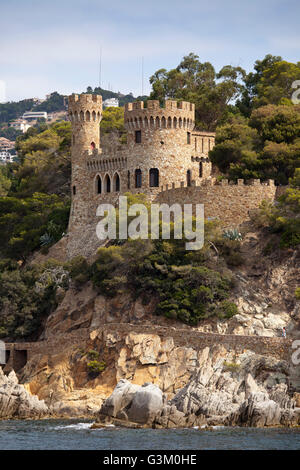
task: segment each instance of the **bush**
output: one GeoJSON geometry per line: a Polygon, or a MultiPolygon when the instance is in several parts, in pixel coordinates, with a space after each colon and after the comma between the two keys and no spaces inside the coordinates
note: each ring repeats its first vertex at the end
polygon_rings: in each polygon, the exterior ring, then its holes
{"type": "Polygon", "coordinates": [[[300,300],[300,287],[297,287],[295,291],[295,296],[297,300],[300,300]]]}
{"type": "MultiPolygon", "coordinates": [[[[232,283],[231,277],[227,274],[222,274],[203,265],[204,256],[199,252],[192,253],[185,250],[184,240],[137,240],[127,242],[123,245],[100,249],[98,258],[92,267],[92,278],[95,288],[104,295],[111,296],[130,290],[134,298],[140,297],[144,300],[155,297],[157,301],[156,313],[173,319],[177,319],[192,325],[196,325],[200,319],[216,315],[226,318],[235,313],[232,304],[221,303],[228,298],[232,283]]],[[[231,242],[223,240],[223,243],[231,242]]]]}
{"type": "Polygon", "coordinates": [[[106,363],[103,361],[93,360],[89,362],[88,361],[87,366],[89,375],[93,378],[97,377],[100,373],[104,371],[106,367],[106,363]]]}
{"type": "Polygon", "coordinates": [[[57,277],[55,271],[41,266],[33,266],[21,269],[11,269],[13,266],[7,266],[0,274],[0,337],[8,337],[12,339],[30,337],[35,337],[42,323],[42,320],[57,306],[56,295],[56,290],[62,273],[57,277]]]}
{"type": "Polygon", "coordinates": [[[77,288],[79,288],[89,280],[91,275],[91,270],[89,265],[87,261],[83,256],[80,255],[75,257],[64,265],[64,267],[69,273],[72,280],[77,288]]]}
{"type": "Polygon", "coordinates": [[[237,372],[240,368],[241,367],[240,364],[224,361],[223,366],[224,371],[227,372],[237,372]]]}

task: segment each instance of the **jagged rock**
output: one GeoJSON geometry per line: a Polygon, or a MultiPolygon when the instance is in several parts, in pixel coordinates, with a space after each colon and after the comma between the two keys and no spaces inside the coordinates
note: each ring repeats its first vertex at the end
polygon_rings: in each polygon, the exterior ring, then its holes
{"type": "Polygon", "coordinates": [[[11,371],[8,376],[5,376],[0,366],[0,418],[4,419],[19,418],[25,419],[32,418],[40,418],[50,413],[48,408],[43,400],[39,400],[37,396],[30,394],[24,387],[24,386],[18,383],[18,379],[14,371],[11,371]]]}

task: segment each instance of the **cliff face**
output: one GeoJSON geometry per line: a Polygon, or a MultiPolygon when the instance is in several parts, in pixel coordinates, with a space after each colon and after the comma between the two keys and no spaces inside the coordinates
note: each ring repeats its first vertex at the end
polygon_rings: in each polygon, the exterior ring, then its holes
{"type": "Polygon", "coordinates": [[[195,328],[154,315],[156,299],[144,306],[140,300],[134,301],[126,294],[110,299],[97,294],[89,283],[80,292],[73,289],[60,293],[62,299],[56,311],[48,318],[41,339],[41,345],[55,341],[55,346],[49,348],[37,348],[20,374],[20,380],[30,392],[45,402],[53,416],[96,416],[105,399],[109,397],[121,379],[140,386],[149,382],[155,384],[161,391],[167,411],[155,418],[156,426],[183,425],[192,425],[196,422],[259,425],[296,424],[299,412],[292,409],[299,407],[300,378],[298,369],[292,363],[286,342],[299,337],[300,309],[294,295],[295,289],[299,283],[299,255],[295,252],[275,253],[267,258],[262,255],[262,251],[267,242],[255,233],[247,233],[242,246],[245,262],[243,266],[235,269],[236,284],[231,297],[239,307],[239,314],[228,320],[208,320],[201,323],[195,328]],[[98,374],[91,373],[90,364],[93,360],[105,363],[103,371],[98,374]],[[170,419],[171,408],[175,414],[174,406],[183,420],[170,419]],[[283,325],[287,328],[288,336],[286,341],[280,337],[283,325]],[[67,341],[73,335],[77,335],[78,342],[67,341]],[[233,335],[222,338],[218,334],[233,335]],[[247,335],[251,338],[243,339],[240,335],[247,335]],[[202,417],[196,419],[187,416],[202,417]]]}

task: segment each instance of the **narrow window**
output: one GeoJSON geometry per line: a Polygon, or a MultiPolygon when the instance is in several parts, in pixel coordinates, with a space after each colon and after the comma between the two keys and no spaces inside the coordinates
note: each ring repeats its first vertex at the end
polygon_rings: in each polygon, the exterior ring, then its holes
{"type": "Polygon", "coordinates": [[[75,136],[74,134],[72,138],[73,142],[73,146],[75,143],[75,136]]]}
{"type": "Polygon", "coordinates": [[[101,194],[102,192],[102,182],[100,177],[98,174],[96,182],[96,190],[97,194],[101,194]]]}
{"type": "Polygon", "coordinates": [[[136,188],[140,188],[142,185],[142,173],[140,169],[136,169],[135,172],[135,186],[136,188]]]}
{"type": "Polygon", "coordinates": [[[106,175],[105,178],[105,191],[108,193],[112,192],[111,191],[111,181],[109,175],[106,175]]]}
{"type": "Polygon", "coordinates": [[[190,144],[191,142],[191,133],[189,132],[187,132],[187,144],[190,144]]]}
{"type": "Polygon", "coordinates": [[[203,175],[203,164],[201,161],[199,164],[199,177],[201,177],[202,179],[203,175]]]}
{"type": "Polygon", "coordinates": [[[91,149],[94,150],[95,148],[95,143],[93,142],[91,142],[91,149]]]}
{"type": "Polygon", "coordinates": [[[114,176],[114,191],[119,192],[120,190],[120,180],[119,175],[117,172],[114,176]]]}
{"type": "Polygon", "coordinates": [[[130,188],[130,172],[128,169],[127,176],[127,186],[129,190],[130,188]]]}
{"type": "Polygon", "coordinates": [[[191,186],[191,170],[187,170],[187,186],[191,186]]]}
{"type": "Polygon", "coordinates": [[[73,195],[76,195],[76,186],[73,186],[73,195]]]}
{"type": "Polygon", "coordinates": [[[135,131],[135,143],[141,143],[142,139],[141,138],[141,130],[137,130],[139,131],[135,131]]]}
{"type": "Polygon", "coordinates": [[[149,181],[150,187],[159,187],[159,170],[156,168],[151,168],[149,172],[149,181]]]}

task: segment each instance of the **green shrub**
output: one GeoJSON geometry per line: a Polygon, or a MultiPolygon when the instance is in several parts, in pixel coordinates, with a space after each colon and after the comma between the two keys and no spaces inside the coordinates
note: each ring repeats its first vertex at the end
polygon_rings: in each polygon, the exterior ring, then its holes
{"type": "Polygon", "coordinates": [[[297,300],[300,300],[300,287],[297,287],[295,291],[295,296],[297,300]]]}
{"type": "Polygon", "coordinates": [[[73,259],[68,262],[64,264],[65,269],[69,272],[71,278],[77,288],[79,288],[89,280],[91,276],[91,270],[89,265],[87,261],[83,256],[80,255],[73,258],[73,259]]]}
{"type": "Polygon", "coordinates": [[[236,363],[224,361],[223,366],[224,371],[227,372],[236,372],[240,369],[241,365],[236,363]]]}
{"type": "Polygon", "coordinates": [[[89,359],[93,360],[97,360],[99,357],[99,352],[98,352],[94,350],[89,350],[87,354],[89,359]]]}
{"type": "Polygon", "coordinates": [[[106,367],[106,363],[103,361],[93,360],[89,362],[88,361],[87,366],[88,372],[90,376],[94,378],[98,376],[100,373],[104,371],[106,367]]]}

